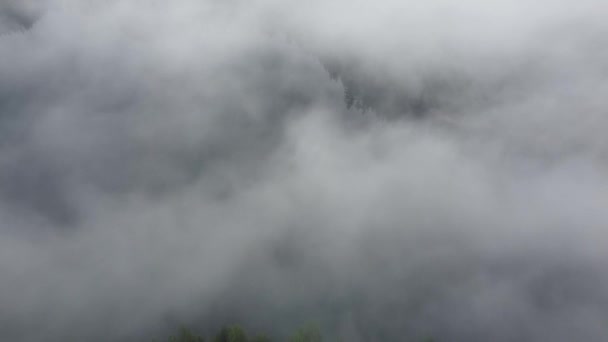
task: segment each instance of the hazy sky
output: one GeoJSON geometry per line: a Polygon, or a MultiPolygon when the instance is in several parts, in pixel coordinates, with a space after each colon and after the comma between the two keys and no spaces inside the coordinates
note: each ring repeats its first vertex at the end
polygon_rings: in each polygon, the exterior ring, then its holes
{"type": "Polygon", "coordinates": [[[144,341],[186,323],[202,331],[233,323],[282,336],[305,321],[317,321],[332,341],[399,341],[434,336],[437,341],[604,341],[608,340],[608,20],[608,4],[603,0],[480,0],[374,1],[204,0],[148,1],[4,0],[0,5],[0,341],[144,341]],[[345,104],[345,87],[370,106],[365,110],[345,104]]]}

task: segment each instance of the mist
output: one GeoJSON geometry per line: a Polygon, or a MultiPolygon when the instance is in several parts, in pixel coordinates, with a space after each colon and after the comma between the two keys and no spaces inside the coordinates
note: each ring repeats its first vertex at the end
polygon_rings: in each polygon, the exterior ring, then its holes
{"type": "Polygon", "coordinates": [[[184,324],[204,333],[226,324],[240,324],[255,331],[268,331],[279,341],[302,322],[317,322],[329,341],[418,341],[431,336],[437,341],[607,341],[608,319],[608,110],[608,4],[601,0],[481,1],[344,1],[212,0],[142,1],[11,0],[0,3],[0,341],[150,341],[184,324]]]}

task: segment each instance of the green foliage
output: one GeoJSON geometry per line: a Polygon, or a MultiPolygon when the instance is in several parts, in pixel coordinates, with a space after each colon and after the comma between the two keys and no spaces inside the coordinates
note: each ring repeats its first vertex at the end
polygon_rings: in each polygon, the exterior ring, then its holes
{"type": "MultiPolygon", "coordinates": [[[[270,342],[272,341],[267,335],[257,335],[253,337],[248,337],[244,329],[237,325],[233,325],[222,328],[216,336],[209,341],[214,342],[270,342]]],[[[322,342],[323,340],[321,332],[318,326],[314,324],[308,324],[295,331],[293,335],[289,337],[288,342],[322,342]]],[[[192,333],[189,329],[182,327],[177,335],[169,338],[168,342],[205,342],[205,338],[196,334],[192,333]]],[[[422,342],[435,342],[436,340],[430,336],[422,340],[422,342]]]]}
{"type": "Polygon", "coordinates": [[[202,337],[194,334],[186,328],[182,327],[180,330],[180,332],[177,336],[173,336],[169,338],[169,342],[203,342],[206,340],[202,337]]]}
{"type": "MultiPolygon", "coordinates": [[[[273,340],[266,335],[258,335],[251,337],[249,337],[244,329],[237,325],[223,327],[213,338],[207,339],[207,341],[214,342],[270,342],[273,340]]],[[[321,342],[322,338],[320,330],[315,324],[308,324],[298,329],[288,340],[288,342],[321,342]]],[[[199,335],[192,333],[189,329],[182,327],[177,335],[169,337],[168,342],[206,342],[205,338],[199,335]]]]}
{"type": "Polygon", "coordinates": [[[264,335],[259,335],[254,337],[248,342],[271,342],[271,340],[268,336],[264,335]]]}
{"type": "Polygon", "coordinates": [[[289,340],[289,342],[322,342],[322,337],[319,329],[316,325],[310,324],[297,330],[294,334],[289,340]]]}
{"type": "Polygon", "coordinates": [[[247,334],[245,332],[241,327],[237,326],[230,326],[222,329],[218,334],[213,341],[216,342],[248,342],[247,334]]]}

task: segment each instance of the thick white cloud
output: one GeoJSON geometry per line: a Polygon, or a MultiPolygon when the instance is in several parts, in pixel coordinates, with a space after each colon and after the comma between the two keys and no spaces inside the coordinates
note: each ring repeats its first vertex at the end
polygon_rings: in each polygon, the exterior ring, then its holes
{"type": "Polygon", "coordinates": [[[608,300],[605,245],[608,214],[606,79],[608,52],[606,6],[602,1],[398,1],[107,1],[56,1],[0,4],[0,46],[0,339],[13,341],[116,340],[147,338],[182,323],[208,328],[235,322],[281,334],[305,320],[319,320],[329,335],[348,340],[398,340],[432,335],[441,340],[506,341],[512,340],[601,341],[607,334],[608,300]],[[351,109],[344,89],[355,97],[351,109]]]}

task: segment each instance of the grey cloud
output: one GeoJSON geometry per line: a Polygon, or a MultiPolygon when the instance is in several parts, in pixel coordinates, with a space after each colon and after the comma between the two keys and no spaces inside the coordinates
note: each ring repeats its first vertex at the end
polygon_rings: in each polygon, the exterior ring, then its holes
{"type": "Polygon", "coordinates": [[[33,25],[39,16],[42,8],[37,2],[29,0],[23,0],[19,1],[11,0],[5,0],[0,6],[0,35],[9,33],[15,31],[27,30],[33,25]]]}
{"type": "Polygon", "coordinates": [[[10,2],[0,7],[0,32],[14,32],[0,38],[0,339],[14,341],[122,341],[160,336],[181,323],[207,331],[232,322],[283,336],[302,321],[317,320],[332,340],[395,341],[433,336],[440,341],[603,341],[607,335],[608,299],[605,248],[608,194],[605,127],[606,43],[605,5],[600,1],[473,1],[381,2],[270,1],[80,2],[44,1],[34,8],[10,2]],[[19,14],[31,19],[28,25],[19,24],[19,14]]]}

